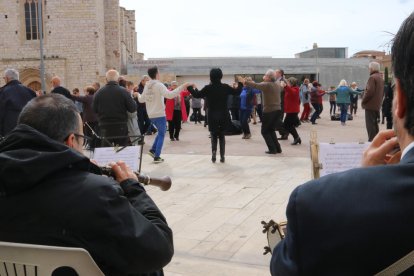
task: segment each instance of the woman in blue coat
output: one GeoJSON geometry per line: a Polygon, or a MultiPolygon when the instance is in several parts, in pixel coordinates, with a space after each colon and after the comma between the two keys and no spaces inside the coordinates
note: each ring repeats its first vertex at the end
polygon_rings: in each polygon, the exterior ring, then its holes
{"type": "Polygon", "coordinates": [[[350,104],[350,95],[359,94],[362,92],[355,91],[348,87],[347,84],[346,80],[341,80],[339,84],[337,89],[327,93],[330,94],[335,94],[337,97],[337,103],[339,106],[341,113],[340,117],[341,125],[344,126],[346,125],[347,115],[347,111],[350,104]]]}

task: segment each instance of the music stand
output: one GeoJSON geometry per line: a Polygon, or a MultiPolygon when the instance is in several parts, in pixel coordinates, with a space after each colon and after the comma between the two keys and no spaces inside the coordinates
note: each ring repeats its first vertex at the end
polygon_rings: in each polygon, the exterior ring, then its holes
{"type": "MultiPolygon", "coordinates": [[[[112,152],[113,153],[113,157],[115,158],[117,154],[123,151],[127,151],[130,149],[132,149],[138,150],[138,161],[137,172],[139,173],[141,172],[142,162],[143,148],[145,143],[144,140],[144,135],[137,135],[133,136],[118,136],[98,137],[108,145],[108,147],[95,147],[92,151],[95,158],[95,152],[96,150],[101,151],[106,151],[105,156],[106,155],[112,152]],[[109,142],[109,140],[114,139],[122,139],[124,138],[128,138],[132,141],[131,142],[132,145],[127,145],[123,146],[115,145],[109,142]],[[136,143],[138,144],[134,146],[135,142],[136,143]],[[136,147],[140,148],[136,149],[136,147]]],[[[106,156],[102,157],[101,162],[105,160],[112,161],[112,162],[117,160],[114,159],[110,160],[105,158],[108,157],[108,158],[112,156],[110,156],[106,156]]],[[[131,169],[135,170],[136,169],[131,167],[131,169]]],[[[127,158],[127,156],[123,157],[127,158]]]]}

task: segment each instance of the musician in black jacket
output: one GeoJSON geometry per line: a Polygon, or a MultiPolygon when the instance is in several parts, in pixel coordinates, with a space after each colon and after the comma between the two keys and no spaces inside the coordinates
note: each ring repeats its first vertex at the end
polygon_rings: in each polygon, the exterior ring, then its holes
{"type": "Polygon", "coordinates": [[[211,83],[199,91],[190,86],[187,88],[194,98],[206,98],[208,102],[208,125],[211,136],[212,158],[212,163],[216,162],[217,144],[219,140],[220,148],[220,162],[225,163],[225,139],[224,132],[231,121],[227,105],[228,95],[240,95],[243,86],[240,82],[237,88],[233,88],[227,84],[220,83],[223,76],[223,74],[220,68],[213,68],[210,72],[210,79],[211,83]]]}
{"type": "Polygon", "coordinates": [[[168,226],[163,215],[138,181],[136,175],[122,162],[111,164],[116,180],[96,174],[100,170],[82,154],[82,146],[84,142],[82,121],[73,102],[59,95],[49,94],[30,101],[20,115],[19,124],[0,145],[0,241],[70,247],[81,247],[88,251],[105,275],[162,275],[161,269],[171,260],[173,253],[172,231],[168,226]]]}
{"type": "Polygon", "coordinates": [[[127,112],[134,113],[137,109],[136,104],[131,95],[125,88],[120,86],[118,82],[119,78],[119,73],[115,70],[109,70],[106,74],[107,84],[104,86],[95,94],[93,102],[93,110],[98,116],[99,127],[101,136],[106,139],[102,139],[102,146],[108,146],[107,141],[117,145],[124,146],[129,143],[127,122],[128,118],[127,112]]]}
{"type": "MultiPolygon", "coordinates": [[[[414,12],[403,24],[394,39],[392,50],[392,60],[395,84],[395,95],[393,103],[394,130],[380,131],[364,154],[363,163],[365,167],[326,176],[310,182],[295,189],[290,198],[287,209],[288,228],[286,238],[275,247],[271,262],[271,271],[273,275],[373,275],[385,269],[414,250],[414,238],[413,234],[414,224],[413,216],[414,211],[414,79],[414,12]],[[400,159],[393,154],[397,146],[401,148],[400,159]]],[[[414,269],[410,269],[403,275],[413,275],[414,269]]],[[[409,265],[413,265],[412,260],[408,260],[409,265]]],[[[397,275],[392,273],[387,275],[397,275]]]]}

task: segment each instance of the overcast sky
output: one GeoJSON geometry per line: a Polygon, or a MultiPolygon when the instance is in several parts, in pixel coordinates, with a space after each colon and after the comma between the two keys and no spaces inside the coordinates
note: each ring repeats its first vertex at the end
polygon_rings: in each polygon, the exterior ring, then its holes
{"type": "Polygon", "coordinates": [[[346,1],[324,0],[293,0],[289,1],[271,0],[240,0],[236,1],[216,0],[206,0],[202,1],[186,0],[167,1],[163,0],[142,1],[134,0],[120,0],[121,7],[136,10],[136,27],[139,52],[143,52],[146,58],[177,57],[197,57],[268,56],[280,58],[293,58],[295,53],[311,49],[314,42],[320,47],[348,47],[348,56],[362,50],[380,50],[389,51],[389,42],[398,29],[403,20],[414,10],[414,0],[350,0],[346,1]]]}

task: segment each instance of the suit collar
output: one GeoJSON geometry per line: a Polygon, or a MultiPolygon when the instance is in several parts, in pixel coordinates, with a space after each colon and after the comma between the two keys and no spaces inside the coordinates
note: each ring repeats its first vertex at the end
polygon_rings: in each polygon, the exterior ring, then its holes
{"type": "MultiPolygon", "coordinates": [[[[410,163],[414,163],[414,147],[412,147],[403,155],[401,161],[399,162],[403,164],[410,163]]],[[[409,145],[412,145],[413,144],[414,146],[414,142],[409,145]]]]}

